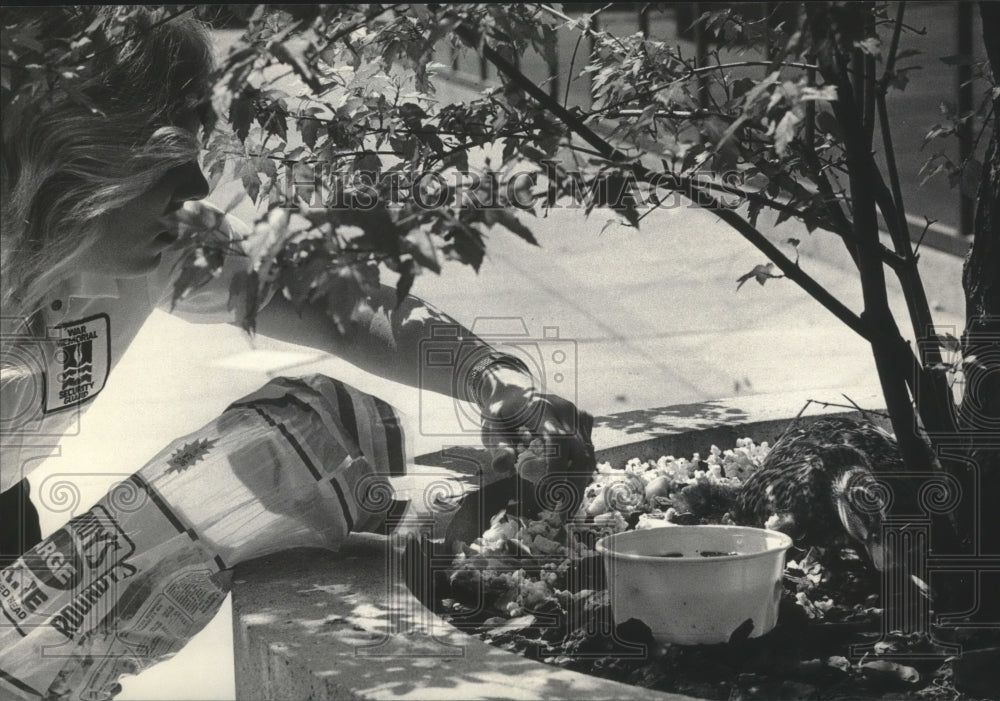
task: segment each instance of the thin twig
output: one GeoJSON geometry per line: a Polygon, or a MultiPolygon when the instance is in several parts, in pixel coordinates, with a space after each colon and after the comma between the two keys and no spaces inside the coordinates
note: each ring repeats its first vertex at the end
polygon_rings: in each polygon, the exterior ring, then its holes
{"type": "Polygon", "coordinates": [[[579,47],[584,37],[584,33],[582,31],[578,36],[572,54],[567,79],[566,87],[562,106],[567,107],[571,84],[573,80],[573,73],[575,65],[575,61],[579,47]]]}
{"type": "Polygon", "coordinates": [[[925,236],[931,225],[937,222],[937,220],[929,218],[924,215],[925,221],[925,225],[916,243],[914,250],[914,257],[918,256],[919,249],[925,236]]]}

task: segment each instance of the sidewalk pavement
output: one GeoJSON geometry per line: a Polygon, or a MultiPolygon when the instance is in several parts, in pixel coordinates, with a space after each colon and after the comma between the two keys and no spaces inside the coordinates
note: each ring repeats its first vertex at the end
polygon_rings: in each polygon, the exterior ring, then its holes
{"type": "MultiPolygon", "coordinates": [[[[441,276],[419,276],[412,291],[471,327],[484,317],[521,318],[549,364],[548,349],[576,347],[575,369],[567,361],[558,383],[554,365],[548,365],[547,390],[563,395],[595,415],[731,396],[829,388],[878,386],[869,347],[791,282],[778,279],[761,287],[751,280],[736,292],[736,280],[765,258],[710,213],[689,207],[650,213],[639,232],[616,224],[601,232],[611,213],[595,210],[587,220],[580,210],[560,210],[530,223],[542,247],[537,249],[498,227],[489,234],[486,260],[477,276],[469,267],[447,262],[441,276]],[[545,327],[557,327],[559,342],[545,336],[545,327]]],[[[421,419],[454,424],[454,402],[373,377],[337,359],[313,351],[261,338],[251,341],[235,327],[194,326],[159,311],[152,316],[83,421],[80,435],[65,438],[61,457],[49,460],[31,478],[47,534],[94,502],[113,484],[136,470],[173,438],[201,427],[230,403],[277,375],[324,372],[387,399],[409,415],[414,455],[441,449],[443,444],[475,443],[475,432],[462,437],[420,434],[421,419]],[[45,495],[60,479],[71,476],[82,492],[76,506],[46,509],[45,495]]],[[[175,659],[127,682],[123,699],[232,698],[231,631],[227,609],[175,659]]],[[[795,235],[800,240],[801,265],[856,311],[861,309],[860,288],[838,247],[813,245],[823,231],[811,236],[786,225],[766,232],[776,243],[795,235]]],[[[961,260],[925,250],[930,298],[953,299],[940,291],[960,288],[961,260]]],[[[961,310],[948,301],[938,313],[938,321],[961,329],[961,310]]],[[[895,308],[906,311],[896,288],[890,291],[895,308]]]]}

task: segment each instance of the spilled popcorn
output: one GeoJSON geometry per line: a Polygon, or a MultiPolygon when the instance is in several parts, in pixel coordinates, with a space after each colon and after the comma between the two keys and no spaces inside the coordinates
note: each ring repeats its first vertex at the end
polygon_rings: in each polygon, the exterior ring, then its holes
{"type": "Polygon", "coordinates": [[[770,448],[766,442],[759,445],[747,438],[738,440],[736,448],[724,451],[713,445],[705,459],[697,452],[690,459],[665,456],[653,462],[633,458],[619,469],[606,462],[598,464],[578,511],[565,524],[559,514],[544,510],[536,520],[524,520],[502,511],[492,517],[489,528],[472,543],[464,546],[453,562],[449,578],[452,589],[471,603],[484,595],[483,603],[510,617],[522,616],[526,609],[543,605],[561,608],[582,589],[603,589],[593,545],[599,537],[628,530],[659,527],[685,523],[724,523],[744,478],[762,463],[770,448]]]}
{"type": "Polygon", "coordinates": [[[786,560],[778,626],[771,634],[722,646],[675,646],[658,644],[641,621],[615,622],[612,632],[604,624],[613,620],[602,560],[594,548],[595,541],[610,533],[683,524],[726,523],[741,485],[762,463],[771,447],[741,438],[733,449],[722,450],[713,445],[704,457],[697,453],[690,458],[667,456],[648,462],[634,457],[619,468],[607,463],[598,464],[579,508],[568,520],[553,512],[542,512],[536,520],[524,520],[502,510],[492,518],[488,530],[453,557],[437,608],[452,624],[497,646],[550,664],[647,688],[708,698],[863,698],[895,688],[921,699],[958,700],[948,661],[925,670],[877,658],[881,655],[941,653],[932,639],[917,634],[885,633],[880,588],[856,556],[820,561],[808,557],[786,560]],[[876,640],[872,654],[852,661],[843,656],[846,630],[858,630],[854,644],[876,640]],[[635,656],[635,644],[646,645],[644,655],[635,656]]]}

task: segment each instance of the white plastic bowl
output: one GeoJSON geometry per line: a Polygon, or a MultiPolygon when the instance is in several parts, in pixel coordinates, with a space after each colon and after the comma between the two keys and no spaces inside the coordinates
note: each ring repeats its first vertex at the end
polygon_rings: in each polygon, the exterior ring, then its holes
{"type": "Polygon", "coordinates": [[[619,533],[602,538],[596,544],[597,551],[602,554],[610,590],[615,622],[620,624],[634,617],[648,625],[659,642],[686,644],[710,644],[730,641],[730,636],[749,619],[754,624],[748,637],[757,637],[768,632],[775,626],[782,587],[785,553],[793,542],[788,536],[777,531],[737,526],[676,526],[619,533]],[[708,557],[701,554],[718,552],[735,554],[708,557]]]}

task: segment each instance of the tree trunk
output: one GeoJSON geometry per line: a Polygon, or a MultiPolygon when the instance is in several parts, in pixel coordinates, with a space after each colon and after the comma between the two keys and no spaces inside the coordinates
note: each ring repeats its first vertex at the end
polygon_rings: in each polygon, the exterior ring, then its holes
{"type": "MultiPolygon", "coordinates": [[[[967,535],[979,542],[978,554],[1000,554],[1000,512],[996,500],[1000,495],[1000,352],[1000,144],[1000,100],[995,95],[992,116],[992,135],[987,152],[978,193],[974,221],[974,240],[965,264],[963,282],[966,299],[966,330],[963,340],[966,378],[965,391],[959,417],[964,437],[964,451],[971,460],[962,477],[963,489],[973,489],[978,474],[978,492],[975,499],[963,499],[963,509],[968,510],[978,504],[979,522],[974,524],[975,531],[967,535]]],[[[1000,4],[983,1],[980,5],[984,41],[995,84],[1000,78],[1000,35],[995,31],[1000,24],[1000,4]]]]}

